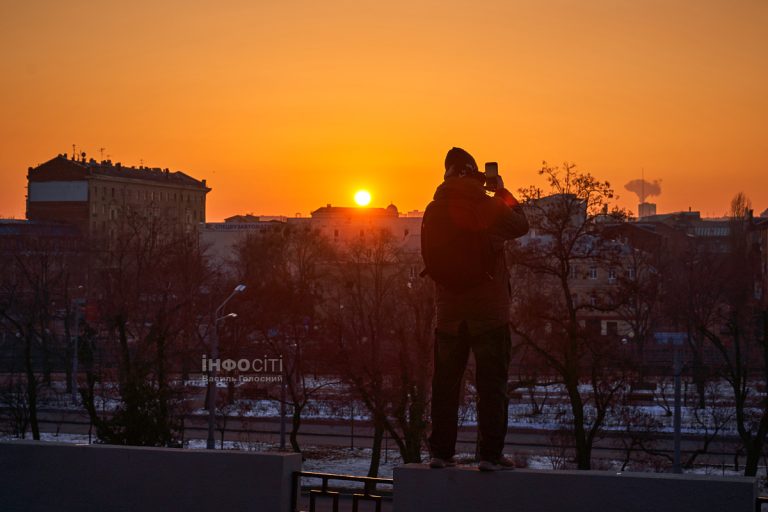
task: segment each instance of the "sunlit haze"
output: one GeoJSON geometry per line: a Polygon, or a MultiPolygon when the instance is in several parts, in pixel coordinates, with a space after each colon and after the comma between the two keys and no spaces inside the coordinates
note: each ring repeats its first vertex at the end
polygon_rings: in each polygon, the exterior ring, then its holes
{"type": "Polygon", "coordinates": [[[0,216],[24,217],[26,170],[76,146],[93,158],[183,171],[209,184],[208,219],[215,221],[234,214],[304,215],[324,205],[348,206],[363,186],[376,192],[371,206],[384,207],[392,201],[402,212],[424,208],[442,177],[445,152],[453,145],[468,149],[480,163],[496,160],[508,189],[542,182],[536,171],[543,162],[570,161],[615,185],[620,204],[636,212],[637,196],[623,188],[632,179],[661,180],[661,195],[649,199],[663,212],[692,208],[710,216],[723,214],[736,191],[748,193],[757,214],[768,208],[768,156],[765,141],[768,130],[768,2],[761,0],[715,1],[612,0],[488,1],[234,1],[217,3],[178,1],[92,2],[76,1],[4,2],[0,8],[0,134],[3,150],[0,154],[0,216]]]}

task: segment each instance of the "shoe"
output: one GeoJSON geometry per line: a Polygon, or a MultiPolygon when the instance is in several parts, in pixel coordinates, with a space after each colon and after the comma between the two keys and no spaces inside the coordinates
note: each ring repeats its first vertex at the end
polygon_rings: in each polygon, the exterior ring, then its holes
{"type": "Polygon", "coordinates": [[[478,469],[481,471],[496,471],[511,470],[515,469],[515,463],[510,459],[502,455],[502,456],[496,459],[492,460],[481,460],[478,465],[478,469]]]}
{"type": "Polygon", "coordinates": [[[456,466],[456,463],[453,457],[445,459],[436,457],[432,457],[430,460],[429,467],[435,469],[439,469],[456,466]]]}

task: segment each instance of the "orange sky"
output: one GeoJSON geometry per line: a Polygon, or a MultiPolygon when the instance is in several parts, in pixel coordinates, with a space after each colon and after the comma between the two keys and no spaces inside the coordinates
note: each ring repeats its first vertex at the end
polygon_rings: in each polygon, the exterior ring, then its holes
{"type": "Polygon", "coordinates": [[[758,214],[768,207],[768,6],[765,0],[640,0],[420,1],[414,0],[172,1],[92,2],[70,0],[0,3],[0,176],[0,216],[24,217],[25,170],[76,146],[98,159],[100,146],[116,161],[182,170],[209,183],[208,218],[215,221],[236,213],[303,215],[324,204],[351,205],[355,189],[370,189],[375,207],[394,202],[400,210],[423,209],[442,176],[444,153],[453,145],[463,146],[481,162],[496,159],[509,189],[537,182],[540,163],[568,160],[612,183],[621,195],[620,204],[635,209],[636,197],[622,186],[645,170],[646,179],[662,179],[663,194],[655,199],[661,212],[692,208],[711,216],[723,214],[735,192],[746,191],[758,214]]]}

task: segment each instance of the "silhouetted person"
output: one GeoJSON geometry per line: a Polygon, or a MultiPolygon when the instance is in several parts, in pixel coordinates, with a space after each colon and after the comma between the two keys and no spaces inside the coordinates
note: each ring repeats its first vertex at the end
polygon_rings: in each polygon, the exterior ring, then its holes
{"type": "Polygon", "coordinates": [[[422,254],[426,267],[425,271],[436,283],[436,324],[432,392],[432,430],[429,440],[432,469],[453,466],[457,432],[459,397],[470,349],[475,356],[479,439],[479,469],[487,471],[514,468],[513,462],[503,456],[508,416],[507,380],[511,346],[509,327],[510,296],[509,275],[504,256],[504,242],[524,235],[528,230],[528,222],[516,199],[503,185],[501,177],[492,177],[480,172],[473,157],[462,149],[453,147],[446,156],[444,181],[436,190],[433,201],[427,206],[422,226],[422,254]],[[487,195],[486,190],[496,190],[493,196],[487,195]]]}

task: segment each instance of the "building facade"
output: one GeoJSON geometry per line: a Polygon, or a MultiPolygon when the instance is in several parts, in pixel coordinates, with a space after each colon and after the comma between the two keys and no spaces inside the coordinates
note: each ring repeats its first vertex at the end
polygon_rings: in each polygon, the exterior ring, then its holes
{"type": "Polygon", "coordinates": [[[33,221],[55,221],[75,225],[87,236],[107,236],[114,233],[127,218],[148,219],[157,219],[170,231],[190,233],[201,223],[205,222],[205,209],[206,195],[211,189],[207,187],[205,180],[199,181],[182,172],[165,169],[142,167],[126,167],[108,160],[98,162],[94,159],[86,160],[85,154],[79,159],[67,158],[65,154],[58,156],[28,171],[27,218],[33,221]]]}
{"type": "Polygon", "coordinates": [[[201,242],[213,258],[221,262],[230,261],[234,256],[234,246],[246,236],[259,236],[282,228],[295,228],[315,230],[327,238],[333,246],[340,249],[356,242],[370,240],[382,232],[387,232],[409,253],[419,253],[421,240],[420,235],[422,216],[417,212],[410,212],[404,215],[399,213],[395,204],[383,208],[337,207],[329,204],[312,212],[310,217],[290,217],[237,215],[227,218],[225,222],[207,223],[202,227],[200,234],[201,242]]]}

